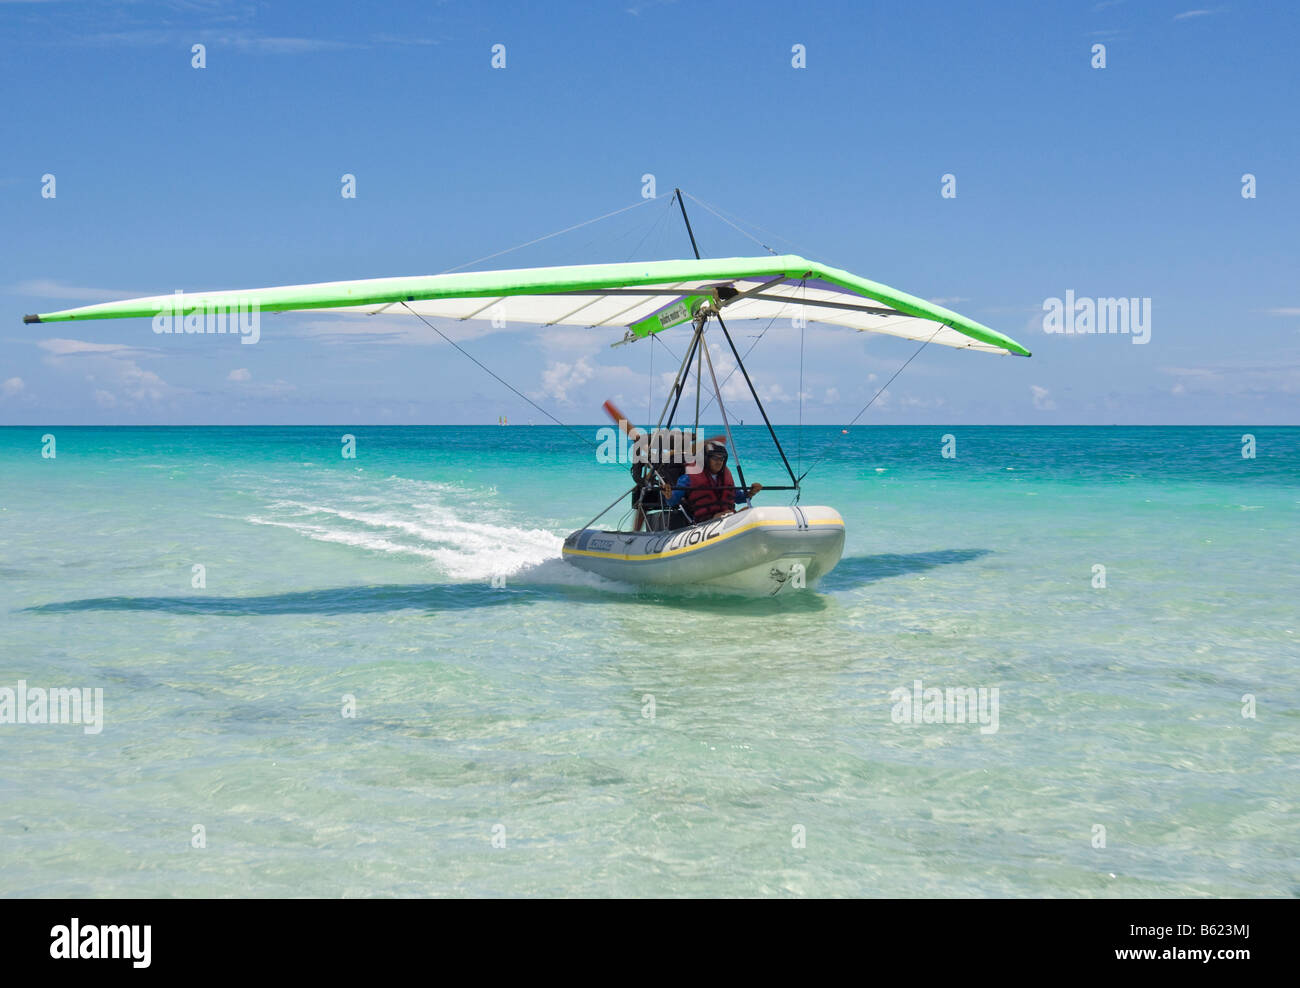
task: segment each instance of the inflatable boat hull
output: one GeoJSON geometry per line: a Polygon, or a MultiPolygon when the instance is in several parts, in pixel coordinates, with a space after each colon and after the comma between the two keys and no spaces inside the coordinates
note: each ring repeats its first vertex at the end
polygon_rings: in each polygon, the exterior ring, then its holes
{"type": "Polygon", "coordinates": [[[586,529],[574,532],[564,542],[563,555],[571,564],[610,579],[655,586],[695,587],[755,595],[774,595],[812,587],[840,561],[845,534],[842,518],[833,508],[817,507],[766,507],[752,508],[676,531],[631,533],[586,529]]]}

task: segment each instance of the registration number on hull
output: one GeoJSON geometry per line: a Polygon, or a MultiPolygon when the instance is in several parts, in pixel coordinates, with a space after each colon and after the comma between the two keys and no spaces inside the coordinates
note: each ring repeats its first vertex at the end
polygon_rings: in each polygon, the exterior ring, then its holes
{"type": "Polygon", "coordinates": [[[645,554],[658,554],[701,544],[715,538],[720,534],[725,523],[725,519],[711,522],[685,530],[656,537],[648,541],[643,550],[645,554]]]}

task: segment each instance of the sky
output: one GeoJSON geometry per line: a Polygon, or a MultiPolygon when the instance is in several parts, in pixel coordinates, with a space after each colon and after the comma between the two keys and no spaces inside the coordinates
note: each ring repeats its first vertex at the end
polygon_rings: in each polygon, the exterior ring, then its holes
{"type": "MultiPolygon", "coordinates": [[[[1300,136],[1296,106],[1300,5],[1202,0],[964,3],[593,2],[580,4],[150,2],[0,1],[0,121],[0,424],[374,424],[550,421],[411,317],[264,313],[260,339],[154,335],[148,319],[24,325],[22,315],[141,295],[493,268],[691,257],[691,247],[671,192],[680,185],[705,257],[795,252],[944,305],[1013,337],[1034,352],[1029,360],[927,346],[869,406],[862,424],[1300,424],[1300,136]],[[1046,333],[1045,304],[1071,297],[1150,299],[1149,335],[1046,333]],[[478,260],[621,209],[615,216],[486,260],[478,260]],[[355,176],[355,198],[341,196],[344,175],[355,176]]],[[[663,399],[669,362],[686,347],[686,328],[665,332],[662,343],[610,348],[620,332],[471,323],[439,327],[547,412],[567,423],[600,423],[606,398],[643,420],[663,399]]],[[[918,348],[913,342],[811,323],[804,334],[785,324],[732,326],[775,422],[848,423],[918,348]]],[[[758,417],[735,377],[726,394],[737,418],[758,417]]]]}

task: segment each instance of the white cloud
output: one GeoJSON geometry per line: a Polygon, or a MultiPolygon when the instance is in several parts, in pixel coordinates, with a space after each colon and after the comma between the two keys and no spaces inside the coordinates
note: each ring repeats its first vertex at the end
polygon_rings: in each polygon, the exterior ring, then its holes
{"type": "Polygon", "coordinates": [[[227,380],[234,382],[246,382],[251,380],[251,374],[249,370],[245,368],[241,368],[230,371],[227,380]]]}
{"type": "Polygon", "coordinates": [[[0,384],[0,393],[5,397],[10,397],[21,393],[25,388],[25,384],[21,378],[17,377],[11,377],[0,384]]]}
{"type": "Polygon", "coordinates": [[[39,346],[50,354],[45,360],[57,369],[83,372],[87,381],[95,385],[92,396],[102,407],[111,408],[120,403],[131,404],[156,403],[183,393],[183,389],[170,385],[154,372],[140,367],[133,358],[152,353],[121,344],[105,344],[69,339],[56,338],[38,342],[39,346]]]}
{"type": "Polygon", "coordinates": [[[442,43],[440,39],[380,33],[371,36],[371,42],[380,45],[417,46],[424,46],[437,45],[442,43]]]}
{"type": "Polygon", "coordinates": [[[230,31],[215,31],[209,28],[198,28],[182,32],[153,29],[140,29],[87,36],[84,41],[90,44],[172,45],[189,39],[191,35],[207,45],[232,48],[245,53],[268,55],[291,55],[363,49],[391,46],[429,46],[441,44],[439,39],[411,35],[407,36],[385,33],[376,33],[363,40],[346,41],[290,36],[269,36],[246,30],[230,31]]]}
{"type": "MultiPolygon", "coordinates": [[[[732,403],[752,399],[749,389],[729,352],[723,350],[720,344],[709,344],[709,357],[712,361],[713,371],[721,390],[724,402],[732,403]]],[[[713,385],[707,360],[703,369],[703,379],[702,388],[707,400],[713,393],[713,385]]],[[[770,393],[776,395],[781,393],[780,385],[775,385],[770,393]]],[[[786,400],[782,397],[769,398],[765,392],[764,400],[786,400]]]]}
{"type": "Polygon", "coordinates": [[[675,3],[677,0],[642,0],[642,2],[630,7],[624,9],[626,13],[633,16],[639,16],[642,11],[658,6],[675,3]]]}
{"type": "MultiPolygon", "coordinates": [[[[573,358],[583,355],[593,356],[605,349],[618,338],[615,333],[589,329],[582,327],[553,326],[543,328],[532,342],[551,353],[563,353],[573,358]]],[[[666,360],[670,358],[662,351],[654,356],[666,360]]],[[[516,328],[523,328],[523,324],[519,324],[516,328]]],[[[641,355],[646,352],[640,349],[641,355]]]]}
{"type": "Polygon", "coordinates": [[[201,28],[184,31],[160,29],[138,29],[89,35],[81,39],[85,44],[117,46],[127,45],[158,46],[178,45],[196,38],[211,47],[225,47],[256,54],[289,55],[362,48],[367,45],[341,41],[285,36],[266,36],[247,31],[216,31],[201,28]]]}
{"type": "MultiPolygon", "coordinates": [[[[788,394],[778,382],[767,385],[757,385],[762,401],[767,405],[785,402],[797,402],[798,394],[788,394]]],[[[741,392],[743,396],[750,397],[748,389],[741,380],[741,392]]],[[[725,386],[724,392],[728,390],[725,386]]],[[[733,381],[738,379],[733,377],[733,381]]]]}
{"type": "Polygon", "coordinates": [[[1213,14],[1217,11],[1210,9],[1193,9],[1176,14],[1173,18],[1175,21],[1201,17],[1213,14]]]}
{"type": "Polygon", "coordinates": [[[592,378],[596,370],[582,357],[572,364],[553,360],[542,373],[542,392],[532,394],[534,398],[550,398],[563,403],[570,403],[569,392],[592,378]]]}
{"type": "Polygon", "coordinates": [[[37,342],[39,347],[58,357],[63,357],[87,354],[119,357],[148,352],[128,345],[108,343],[94,343],[86,341],[60,338],[53,338],[37,342]]]}
{"type": "Polygon", "coordinates": [[[266,398],[276,398],[285,396],[297,390],[296,386],[278,378],[268,383],[247,381],[246,387],[240,389],[242,393],[253,397],[266,398]]]}
{"type": "Polygon", "coordinates": [[[922,409],[939,408],[943,406],[945,402],[942,397],[938,397],[931,399],[923,399],[910,396],[904,396],[900,401],[900,406],[904,408],[918,408],[922,409]]]}
{"type": "Polygon", "coordinates": [[[1221,372],[1215,369],[1205,368],[1161,367],[1161,372],[1182,377],[1213,378],[1219,376],[1221,372]]]}
{"type": "MultiPolygon", "coordinates": [[[[298,324],[289,330],[290,335],[312,338],[326,344],[431,345],[447,343],[443,336],[416,317],[398,307],[389,313],[372,316],[356,313],[337,313],[298,324]]],[[[503,329],[494,328],[490,322],[447,320],[425,317],[450,340],[461,343],[495,333],[511,331],[509,324],[503,329]]]]}
{"type": "Polygon", "coordinates": [[[1036,385],[1030,385],[1030,389],[1032,396],[1033,408],[1040,410],[1054,410],[1056,407],[1055,402],[1051,399],[1047,388],[1036,385]]]}
{"type": "MultiPolygon", "coordinates": [[[[736,369],[736,365],[729,352],[724,352],[719,344],[709,344],[709,353],[714,373],[721,388],[723,401],[729,403],[752,398],[742,375],[736,369]]],[[[689,402],[693,409],[695,384],[695,366],[693,360],[682,395],[683,406],[689,402]]],[[[712,379],[709,373],[709,364],[705,362],[702,373],[702,406],[714,397],[712,379]]],[[[656,394],[666,394],[675,382],[676,370],[659,372],[656,394]]]]}
{"type": "Polygon", "coordinates": [[[672,387],[676,378],[676,371],[665,371],[657,375],[657,383],[655,389],[655,393],[665,395],[672,387]]]}
{"type": "Polygon", "coordinates": [[[136,298],[149,294],[144,292],[86,287],[69,284],[55,279],[43,278],[23,281],[7,286],[6,291],[14,294],[41,298],[62,299],[77,301],[110,301],[136,298]]]}
{"type": "Polygon", "coordinates": [[[1300,364],[1279,363],[1274,365],[1241,363],[1237,365],[1227,364],[1215,367],[1159,367],[1159,371],[1177,378],[1173,388],[1175,394],[1191,393],[1225,395],[1257,395],[1264,396],[1280,394],[1292,395],[1300,392],[1300,364]]]}
{"type": "Polygon", "coordinates": [[[146,403],[157,402],[174,394],[179,390],[168,384],[156,373],[141,368],[132,361],[115,360],[117,374],[111,375],[112,381],[119,389],[119,396],[132,403],[146,403]]]}

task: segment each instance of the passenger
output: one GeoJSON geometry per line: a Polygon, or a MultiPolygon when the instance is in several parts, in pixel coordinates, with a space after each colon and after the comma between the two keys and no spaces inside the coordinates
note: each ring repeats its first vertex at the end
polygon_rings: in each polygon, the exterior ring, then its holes
{"type": "MultiPolygon", "coordinates": [[[[752,496],[761,491],[762,484],[752,483],[748,489],[735,486],[734,479],[726,464],[728,454],[725,446],[719,443],[708,443],[705,449],[705,466],[696,474],[685,473],[678,479],[669,499],[669,508],[676,508],[684,499],[694,524],[734,512],[737,504],[748,502],[752,496]]],[[[669,492],[665,487],[664,493],[668,496],[669,492]]]]}
{"type": "Polygon", "coordinates": [[[631,471],[636,488],[632,496],[636,514],[633,531],[659,531],[684,525],[673,525],[674,516],[680,516],[680,522],[689,523],[681,511],[670,511],[666,497],[661,490],[665,485],[670,489],[686,470],[681,449],[672,442],[668,433],[655,430],[650,439],[649,448],[644,455],[634,451],[634,461],[631,471]]]}
{"type": "Polygon", "coordinates": [[[634,462],[631,468],[634,485],[634,489],[631,496],[635,515],[633,531],[639,532],[646,526],[650,531],[655,529],[654,521],[662,510],[662,497],[657,487],[652,486],[652,477],[648,464],[638,462],[634,462]]]}

